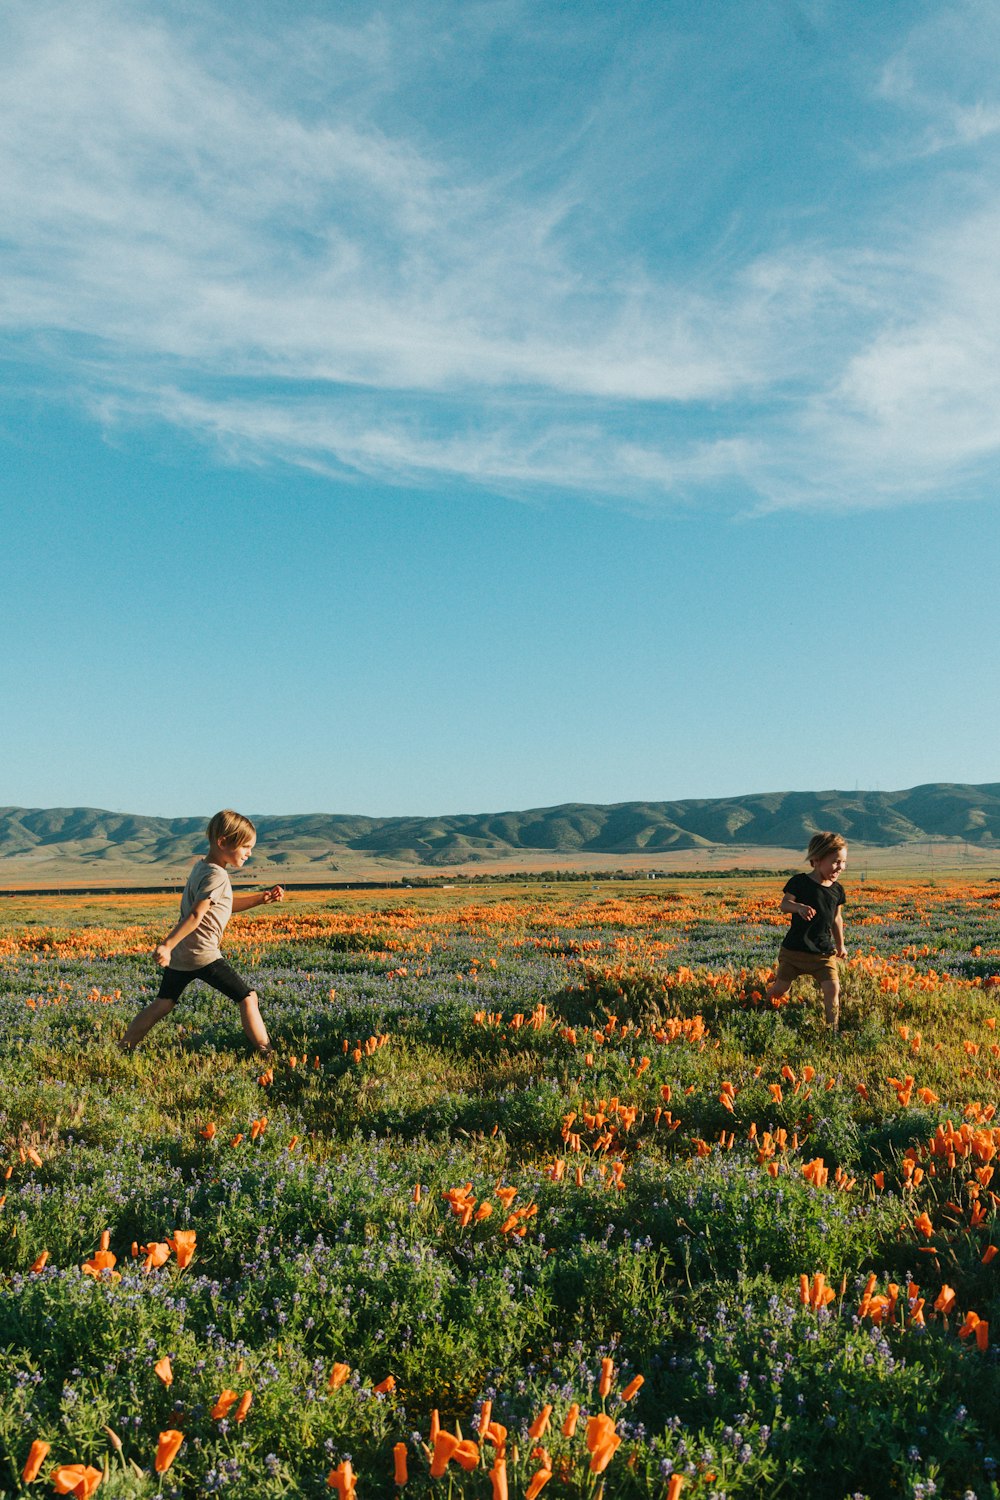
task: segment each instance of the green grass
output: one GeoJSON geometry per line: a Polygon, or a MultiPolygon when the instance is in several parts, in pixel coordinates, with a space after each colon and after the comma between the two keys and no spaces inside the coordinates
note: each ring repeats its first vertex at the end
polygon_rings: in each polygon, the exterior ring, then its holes
{"type": "Polygon", "coordinates": [[[42,934],[19,914],[0,962],[0,1171],[10,1170],[0,1220],[0,1496],[26,1493],[19,1476],[33,1438],[52,1445],[38,1484],[61,1462],[95,1465],[108,1495],[322,1496],[329,1473],[350,1458],[362,1497],[392,1494],[393,1444],[408,1445],[411,1495],[491,1496],[489,1443],[479,1468],[430,1479],[426,1445],[432,1413],[473,1436],[484,1400],[505,1428],[511,1500],[549,1460],[548,1496],[664,1496],[677,1473],[687,1496],[995,1496],[1000,1373],[995,1351],[957,1333],[970,1311],[1000,1332],[1000,1258],[982,1263],[998,1234],[988,1170],[1000,1141],[989,1112],[997,1097],[996,991],[966,977],[998,947],[995,904],[976,893],[870,892],[878,965],[845,971],[842,1035],[832,1038],[807,986],[774,1011],[756,979],[780,935],[759,920],[759,886],[676,902],[627,887],[589,895],[451,892],[296,907],[234,931],[231,952],[252,969],[279,1053],[272,1080],[246,1052],[233,1006],[195,990],[132,1058],[115,1044],[156,980],[141,949],[156,937],[159,906],[100,906],[100,920],[50,906],[42,934]],[[195,1259],[146,1270],[131,1249],[194,1228],[195,1259]],[[603,1474],[591,1473],[585,1419],[607,1411],[623,1441],[603,1474]],[[899,1286],[894,1314],[879,1326],[858,1314],[867,1276],[899,1286]],[[967,1122],[975,1150],[952,1165],[928,1146],[940,1124],[967,1122]],[[800,1275],[822,1272],[836,1296],[818,1311],[800,1302],[800,1275]],[[244,1422],[210,1416],[223,1389],[254,1393],[244,1422]],[[159,1432],[179,1428],[185,1443],[164,1476],[153,1470],[159,1432]],[[120,1279],[82,1272],[106,1230],[120,1279]],[[689,1039],[655,1040],[666,1020],[700,1018],[689,1039]],[[911,973],[899,951],[920,931],[931,950],[911,973]],[[552,1427],[538,1443],[527,1428],[548,1403],[552,1427]],[[469,1223],[442,1196],[469,1187],[469,1223]],[[574,1438],[561,1433],[571,1403],[585,1412],[574,1438]],[[830,1176],[818,1187],[801,1170],[819,1157],[830,1176]],[[957,1293],[951,1315],[933,1310],[945,1283],[957,1293]],[[919,1283],[925,1327],[907,1304],[909,1283],[919,1283]],[[344,1386],[328,1387],[335,1361],[352,1368],[344,1386]],[[628,1405],[619,1394],[633,1373],[645,1381],[628,1405]],[[615,1375],[605,1398],[597,1386],[606,1359],[615,1375]],[[888,1079],[914,1076],[908,1103],[888,1079]],[[153,1369],[167,1355],[173,1369],[169,1388],[153,1369]]]}

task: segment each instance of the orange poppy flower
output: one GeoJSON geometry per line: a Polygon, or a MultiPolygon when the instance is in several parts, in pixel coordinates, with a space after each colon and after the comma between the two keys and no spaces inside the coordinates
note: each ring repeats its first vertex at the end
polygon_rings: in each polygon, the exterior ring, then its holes
{"type": "Polygon", "coordinates": [[[253,1394],[251,1390],[246,1390],[240,1400],[235,1415],[235,1419],[237,1423],[241,1423],[245,1420],[253,1400],[253,1394]]]}
{"type": "Polygon", "coordinates": [[[157,1452],[154,1465],[156,1472],[162,1474],[170,1468],[184,1440],[184,1435],[181,1431],[174,1429],[169,1429],[159,1434],[157,1452]]]}
{"type": "Polygon", "coordinates": [[[480,1453],[478,1445],[472,1439],[465,1439],[460,1442],[452,1455],[455,1461],[465,1470],[469,1472],[477,1468],[480,1460],[480,1453]]]}
{"type": "Polygon", "coordinates": [[[40,1472],[41,1466],[50,1450],[50,1444],[40,1440],[35,1439],[32,1444],[28,1457],[22,1472],[22,1482],[27,1484],[33,1482],[40,1472]]]}
{"type": "Polygon", "coordinates": [[[237,1392],[227,1388],[221,1392],[220,1396],[212,1408],[210,1414],[213,1419],[220,1420],[227,1416],[230,1409],[237,1399],[237,1392]]]}
{"type": "Polygon", "coordinates": [[[977,1346],[981,1352],[985,1352],[989,1345],[989,1322],[985,1320],[980,1320],[975,1327],[975,1335],[977,1346]]]}
{"type": "Polygon", "coordinates": [[[599,1474],[604,1472],[621,1443],[621,1438],[615,1433],[593,1451],[589,1467],[592,1473],[599,1474]]]}
{"type": "Polygon", "coordinates": [[[349,1378],[351,1372],[351,1368],[347,1363],[334,1363],[328,1382],[329,1389],[334,1390],[343,1386],[349,1378]]]}
{"type": "Polygon", "coordinates": [[[644,1376],[640,1375],[635,1375],[628,1383],[621,1393],[622,1400],[626,1402],[632,1400],[644,1383],[644,1376]]]}
{"type": "Polygon", "coordinates": [[[507,1429],[503,1424],[491,1421],[483,1437],[484,1441],[491,1442],[498,1455],[503,1456],[505,1452],[507,1429]]]}
{"type": "Polygon", "coordinates": [[[408,1481],[407,1448],[405,1442],[397,1442],[393,1447],[394,1465],[394,1481],[397,1486],[405,1486],[408,1481]]]}
{"type": "Polygon", "coordinates": [[[685,1482],[685,1476],[675,1472],[671,1477],[668,1487],[666,1496],[666,1500],[679,1500],[680,1494],[685,1482]]]}
{"type": "Polygon", "coordinates": [[[120,1279],[119,1274],[114,1272],[114,1268],[117,1262],[117,1258],[110,1250],[101,1247],[90,1259],[83,1263],[82,1270],[87,1274],[99,1279],[104,1271],[110,1271],[115,1279],[120,1279]]]}
{"type": "Polygon", "coordinates": [[[490,1472],[490,1476],[492,1491],[492,1500],[508,1500],[508,1490],[506,1468],[506,1460],[499,1456],[495,1459],[490,1472]]]}
{"type": "Polygon", "coordinates": [[[164,1356],[154,1365],[154,1371],[164,1385],[168,1387],[172,1384],[174,1379],[172,1369],[171,1362],[168,1356],[164,1356]]]}
{"type": "Polygon", "coordinates": [[[588,1450],[592,1453],[612,1436],[615,1431],[615,1424],[610,1417],[603,1414],[598,1414],[587,1419],[586,1442],[588,1450]]]}
{"type": "Polygon", "coordinates": [[[981,1321],[978,1315],[973,1311],[967,1311],[963,1324],[957,1331],[959,1338],[964,1340],[974,1333],[978,1325],[981,1321]]]}
{"type": "Polygon", "coordinates": [[[552,1469],[542,1467],[538,1469],[533,1476],[526,1491],[525,1500],[534,1500],[552,1476],[552,1469]]]}
{"type": "Polygon", "coordinates": [[[601,1373],[598,1388],[599,1395],[605,1399],[610,1392],[614,1370],[614,1366],[613,1361],[609,1358],[603,1358],[601,1364],[601,1373]]]}
{"type": "Polygon", "coordinates": [[[552,1410],[552,1404],[545,1404],[542,1409],[529,1428],[529,1435],[532,1439],[536,1440],[543,1436],[549,1427],[549,1420],[552,1410]]]}
{"type": "Polygon", "coordinates": [[[49,1258],[49,1250],[43,1250],[32,1264],[30,1268],[30,1272],[37,1274],[43,1270],[49,1258]]]}
{"type": "Polygon", "coordinates": [[[80,1500],[87,1500],[94,1492],[103,1479],[102,1470],[80,1464],[61,1465],[52,1471],[50,1477],[52,1484],[59,1494],[74,1494],[80,1500]]]}
{"type": "Polygon", "coordinates": [[[573,1403],[569,1408],[563,1424],[562,1431],[563,1435],[567,1437],[574,1437],[579,1417],[580,1408],[578,1403],[573,1403]]]}
{"type": "Polygon", "coordinates": [[[196,1244],[196,1230],[175,1230],[172,1238],[168,1238],[167,1242],[174,1253],[178,1266],[182,1269],[189,1264],[195,1252],[196,1244]]]}
{"type": "Polygon", "coordinates": [[[345,1460],[331,1471],[327,1478],[327,1485],[337,1491],[342,1500],[352,1500],[356,1492],[356,1477],[353,1472],[352,1465],[349,1460],[345,1460]]]}
{"type": "Polygon", "coordinates": [[[437,1479],[443,1476],[449,1462],[460,1444],[460,1438],[444,1430],[440,1430],[435,1437],[430,1469],[430,1477],[437,1479]]]}
{"type": "Polygon", "coordinates": [[[169,1243],[165,1242],[151,1242],[143,1247],[144,1258],[143,1269],[147,1272],[151,1269],[165,1264],[170,1255],[170,1248],[169,1243]]]}
{"type": "Polygon", "coordinates": [[[489,1428],[492,1411],[492,1400],[486,1399],[482,1404],[478,1425],[478,1430],[480,1437],[484,1436],[489,1428]]]}
{"type": "Polygon", "coordinates": [[[396,1384],[394,1376],[389,1374],[380,1382],[372,1387],[373,1392],[377,1394],[388,1394],[395,1390],[396,1384]]]}
{"type": "Polygon", "coordinates": [[[986,1248],[981,1258],[981,1263],[988,1266],[998,1253],[998,1247],[994,1245],[990,1244],[986,1248]]]}

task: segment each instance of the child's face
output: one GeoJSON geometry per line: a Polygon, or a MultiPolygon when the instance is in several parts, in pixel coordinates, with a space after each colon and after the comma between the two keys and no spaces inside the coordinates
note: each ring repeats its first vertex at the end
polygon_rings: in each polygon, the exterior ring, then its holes
{"type": "Polygon", "coordinates": [[[255,843],[255,839],[247,843],[232,846],[224,844],[220,845],[220,850],[224,857],[226,863],[236,868],[242,868],[251,856],[255,843]]]}
{"type": "Polygon", "coordinates": [[[846,846],[835,849],[818,860],[812,861],[813,869],[817,878],[822,881],[831,881],[837,879],[847,865],[847,851],[846,846]]]}

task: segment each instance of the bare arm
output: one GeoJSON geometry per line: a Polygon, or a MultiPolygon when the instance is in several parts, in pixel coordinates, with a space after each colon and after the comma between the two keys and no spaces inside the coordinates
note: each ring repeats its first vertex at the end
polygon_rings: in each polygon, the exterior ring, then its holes
{"type": "Polygon", "coordinates": [[[197,902],[187,917],[180,919],[170,933],[154,950],[157,963],[164,968],[168,966],[173,948],[199,926],[211,906],[211,899],[206,897],[197,902]]]}
{"type": "Polygon", "coordinates": [[[780,910],[785,914],[797,913],[807,921],[811,921],[816,915],[814,908],[798,901],[788,893],[784,893],[780,905],[780,910]]]}
{"type": "Polygon", "coordinates": [[[844,935],[843,908],[838,907],[837,912],[832,924],[833,935],[836,949],[836,956],[840,958],[847,958],[844,935]]]}
{"type": "Polygon", "coordinates": [[[233,899],[233,912],[240,912],[248,910],[262,904],[269,904],[282,901],[285,893],[282,887],[276,886],[265,891],[257,892],[234,894],[233,899]]]}

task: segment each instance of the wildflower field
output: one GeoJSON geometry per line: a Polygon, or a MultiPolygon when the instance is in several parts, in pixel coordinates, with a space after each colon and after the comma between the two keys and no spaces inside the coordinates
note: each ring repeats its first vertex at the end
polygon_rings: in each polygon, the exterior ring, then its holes
{"type": "Polygon", "coordinates": [[[235,1005],[196,985],[132,1057],[115,1044],[159,982],[149,951],[174,921],[175,898],[4,899],[0,907],[0,1494],[418,1497],[654,1497],[1000,1496],[1000,1247],[997,1102],[1000,1059],[1000,884],[849,883],[841,1035],[826,1032],[819,1000],[806,984],[776,1009],[763,996],[785,921],[777,912],[781,882],[698,881],[305,895],[233,920],[226,956],[255,982],[278,1057],[265,1068],[247,1053],[235,1005]]]}

